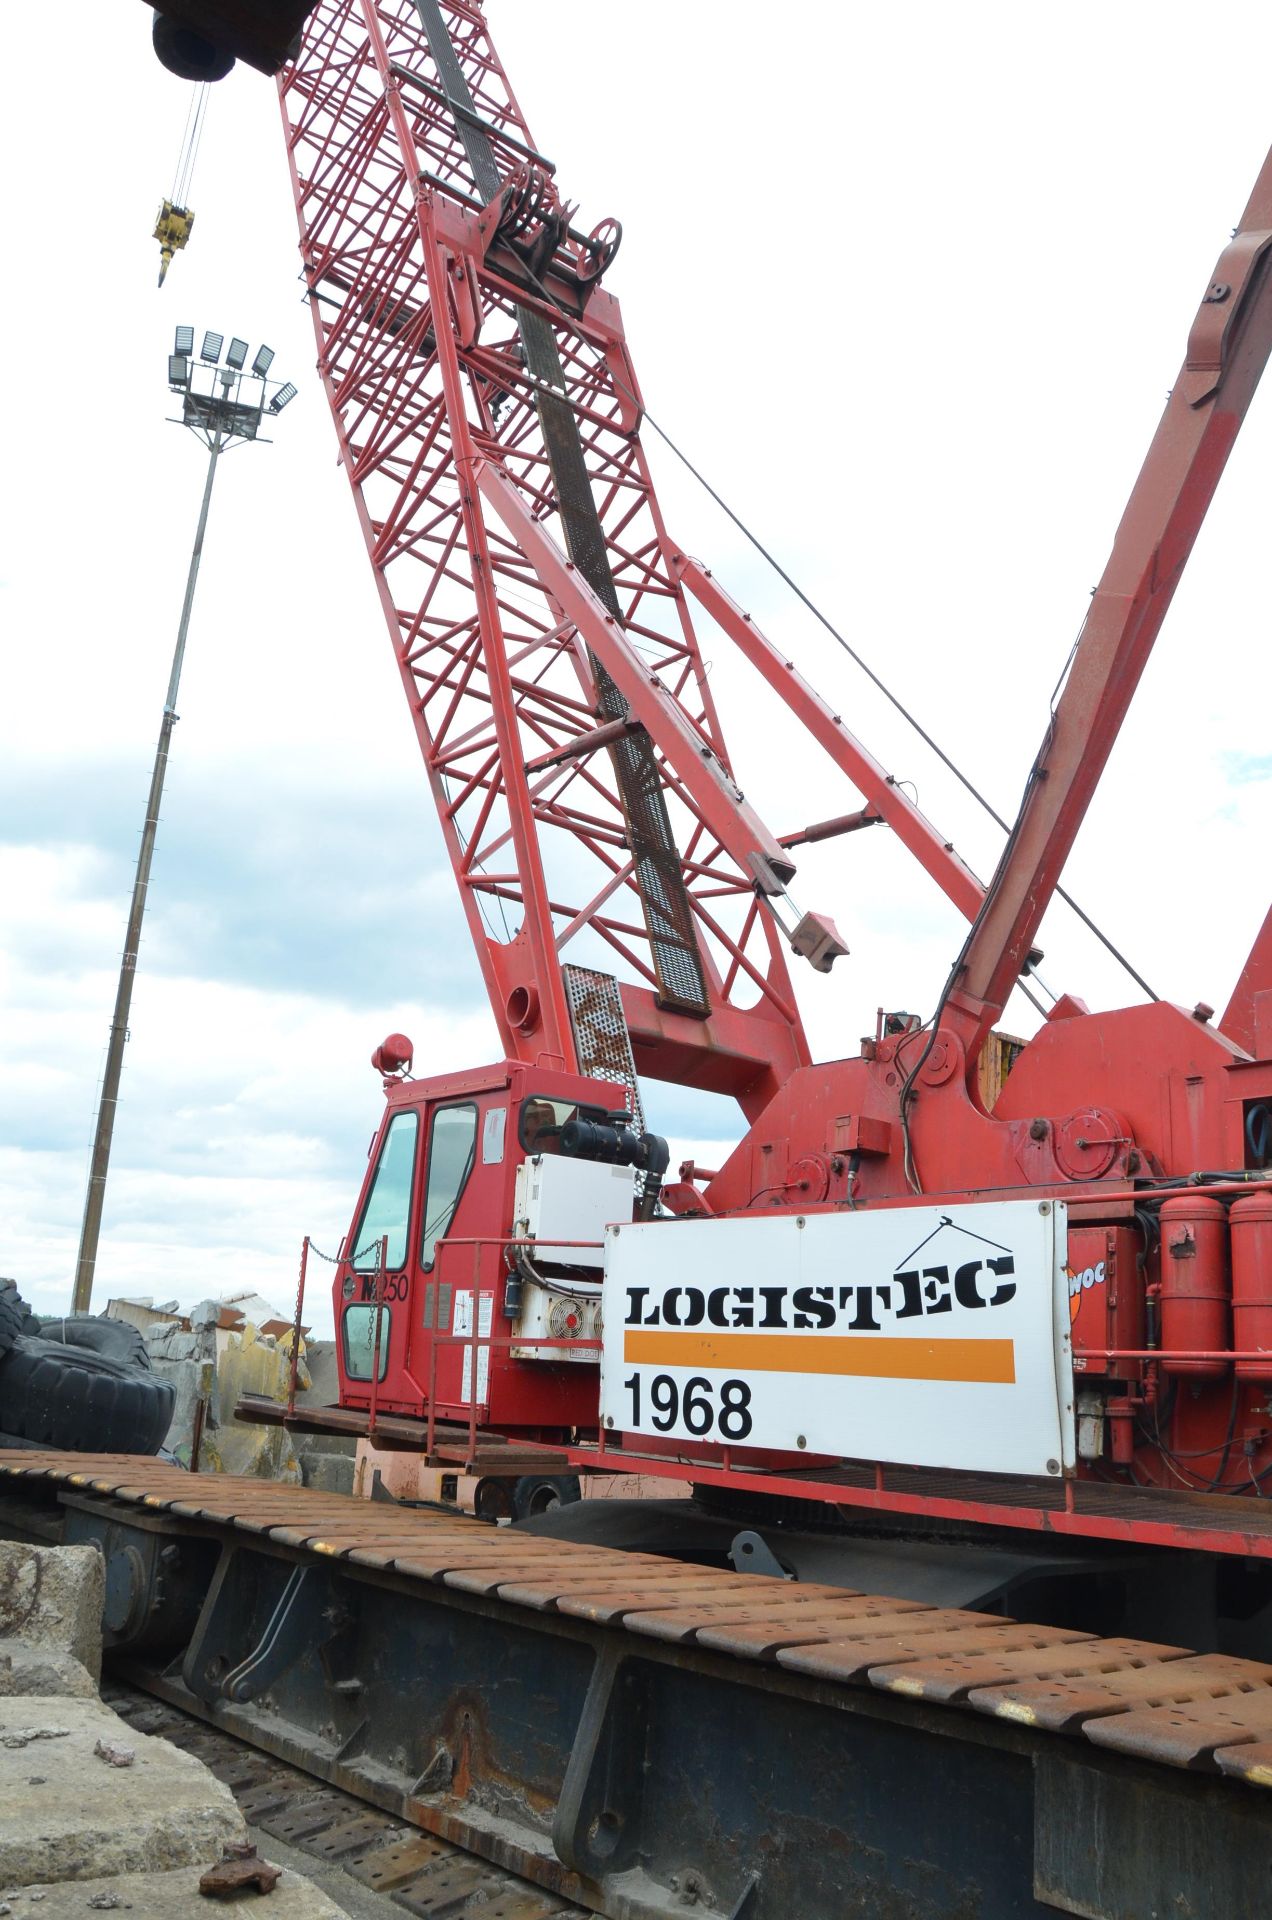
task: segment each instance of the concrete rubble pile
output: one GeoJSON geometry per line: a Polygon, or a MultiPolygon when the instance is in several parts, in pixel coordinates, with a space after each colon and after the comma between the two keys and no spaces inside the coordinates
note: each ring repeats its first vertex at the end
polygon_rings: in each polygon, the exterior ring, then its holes
{"type": "MultiPolygon", "coordinates": [[[[0,1540],[0,1915],[55,1920],[101,1911],[128,1911],[135,1920],[216,1910],[220,1903],[201,1896],[200,1883],[214,1866],[227,1883],[253,1871],[252,1843],[233,1797],[201,1762],[162,1739],[132,1730],[98,1696],[104,1578],[101,1557],[93,1547],[39,1547],[0,1540]]],[[[269,1920],[348,1920],[344,1910],[302,1876],[258,1862],[262,1907],[269,1920]]]]}
{"type": "MultiPolygon", "coordinates": [[[[295,1435],[278,1426],[246,1425],[235,1420],[234,1408],[244,1394],[262,1395],[283,1404],[288,1398],[294,1330],[291,1321],[255,1292],[243,1292],[205,1300],[184,1313],[174,1303],[156,1307],[147,1299],[113,1298],[104,1314],[134,1326],[145,1339],[153,1372],[171,1383],[177,1396],[164,1450],[184,1466],[191,1465],[198,1433],[198,1470],[258,1477],[285,1484],[316,1485],[329,1492],[353,1491],[355,1442],[334,1436],[295,1435]]],[[[334,1341],[312,1341],[303,1327],[296,1373],[298,1403],[326,1404],[338,1398],[338,1382],[334,1341]]]]}

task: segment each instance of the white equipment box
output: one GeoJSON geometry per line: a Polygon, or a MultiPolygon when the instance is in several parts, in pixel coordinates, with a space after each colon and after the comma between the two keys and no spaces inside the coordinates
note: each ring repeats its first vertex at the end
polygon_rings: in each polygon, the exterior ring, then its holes
{"type": "Polygon", "coordinates": [[[514,1346],[511,1357],[549,1364],[576,1363],[597,1366],[600,1356],[595,1343],[601,1331],[601,1277],[605,1231],[610,1222],[630,1222],[636,1183],[632,1169],[580,1159],[543,1155],[526,1160],[516,1171],[514,1231],[516,1239],[533,1238],[535,1245],[523,1249],[522,1294],[514,1331],[530,1342],[541,1339],[586,1341],[594,1344],[569,1347],[514,1346]],[[539,1275],[551,1266],[555,1273],[541,1285],[524,1270],[526,1265],[539,1275]],[[596,1243],[582,1246],[565,1244],[580,1241],[596,1243]]]}
{"type": "Polygon", "coordinates": [[[1063,1203],[1022,1200],[951,1207],[907,1206],[873,1211],[623,1224],[608,1229],[603,1294],[602,1419],[616,1431],[673,1440],[992,1473],[1056,1477],[1074,1466],[1074,1400],[1066,1271],[1067,1217],[1063,1203]]]}
{"type": "Polygon", "coordinates": [[[529,1250],[536,1265],[547,1263],[602,1269],[605,1229],[610,1223],[631,1221],[636,1180],[632,1168],[554,1155],[538,1155],[525,1160],[516,1171],[513,1232],[517,1238],[532,1238],[537,1244],[529,1250]],[[561,1243],[582,1241],[598,1243],[586,1248],[561,1243]]]}

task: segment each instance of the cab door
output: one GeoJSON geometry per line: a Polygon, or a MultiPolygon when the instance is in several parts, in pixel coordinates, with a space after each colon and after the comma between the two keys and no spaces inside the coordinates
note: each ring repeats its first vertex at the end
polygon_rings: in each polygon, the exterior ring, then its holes
{"type": "Polygon", "coordinates": [[[408,1264],[411,1258],[413,1205],[420,1154],[421,1114],[416,1108],[400,1108],[388,1118],[353,1231],[349,1236],[339,1265],[336,1284],[341,1368],[355,1398],[369,1397],[376,1356],[376,1282],[382,1243],[387,1241],[379,1338],[378,1392],[381,1400],[399,1400],[403,1391],[400,1377],[406,1360],[407,1334],[408,1264]]]}
{"type": "MultiPolygon", "coordinates": [[[[474,1092],[429,1104],[426,1119],[427,1132],[416,1255],[418,1263],[411,1314],[409,1365],[414,1388],[426,1404],[432,1384],[438,1405],[452,1407],[464,1397],[461,1379],[467,1367],[468,1392],[472,1391],[474,1358],[469,1348],[457,1344],[460,1334],[500,1332],[490,1273],[502,1271],[501,1241],[508,1231],[504,1143],[506,1110],[502,1090],[494,1094],[474,1092]],[[490,1244],[466,1244],[479,1239],[490,1244]]],[[[480,1385],[485,1383],[490,1359],[489,1352],[479,1359],[480,1385]]]]}

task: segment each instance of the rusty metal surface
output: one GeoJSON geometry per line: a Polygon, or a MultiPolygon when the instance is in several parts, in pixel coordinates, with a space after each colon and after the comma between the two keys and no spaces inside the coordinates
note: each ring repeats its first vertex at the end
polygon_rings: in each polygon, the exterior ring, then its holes
{"type": "MultiPolygon", "coordinates": [[[[872,1684],[912,1697],[946,1701],[965,1699],[973,1690],[999,1686],[1006,1688],[1029,1680],[1089,1672],[1096,1656],[1096,1636],[1075,1633],[1055,1636],[1056,1644],[1026,1647],[1008,1651],[1000,1647],[989,1649],[975,1642],[966,1653],[951,1654],[945,1651],[931,1658],[905,1661],[871,1670],[872,1684]]],[[[1098,1657],[1113,1665],[1134,1666],[1149,1661],[1186,1657],[1187,1649],[1128,1639],[1098,1641],[1098,1657]]]]}
{"type": "Polygon", "coordinates": [[[1230,1777],[1240,1779],[1251,1785],[1272,1786],[1272,1739],[1216,1749],[1213,1756],[1221,1771],[1230,1777]]]}
{"type": "Polygon", "coordinates": [[[434,1920],[457,1920],[466,1913],[484,1920],[592,1920],[585,1911],[438,1838],[417,1832],[338,1789],[318,1787],[310,1776],[291,1766],[251,1750],[232,1735],[110,1679],[103,1690],[106,1701],[134,1730],[162,1737],[199,1759],[231,1790],[248,1824],[310,1856],[316,1865],[335,1864],[370,1891],[382,1896],[386,1918],[396,1910],[434,1920]]]}
{"type": "Polygon", "coordinates": [[[45,1482],[260,1535],[294,1550],[335,1557],[529,1609],[557,1612],[633,1634],[778,1666],[829,1683],[910,1695],[1051,1732],[1078,1735],[1097,1745],[1174,1767],[1204,1767],[1221,1777],[1272,1787],[1272,1665],[1126,1639],[1111,1639],[832,1587],[729,1574],[660,1557],[534,1537],[423,1509],[393,1513],[355,1498],[220,1476],[198,1481],[179,1468],[136,1457],[23,1453],[0,1462],[0,1487],[45,1482]]]}
{"type": "Polygon", "coordinates": [[[839,1626],[827,1629],[836,1636],[820,1643],[780,1649],[777,1662],[788,1670],[843,1681],[869,1679],[874,1669],[929,1655],[935,1650],[958,1652],[988,1647],[1005,1650],[1047,1645],[1059,1637],[1053,1628],[1031,1626],[962,1610],[932,1608],[906,1614],[891,1612],[853,1622],[853,1631],[845,1636],[839,1626]]]}
{"type": "Polygon", "coordinates": [[[251,1842],[231,1842],[223,1846],[220,1860],[202,1874],[199,1883],[199,1892],[206,1897],[236,1899],[240,1893],[252,1891],[262,1895],[270,1893],[281,1877],[282,1869],[264,1861],[251,1842]]]}
{"type": "Polygon", "coordinates": [[[1224,1655],[1195,1655],[1100,1671],[1098,1642],[1082,1672],[1062,1680],[1030,1680],[1007,1686],[972,1690],[968,1699],[973,1706],[1031,1726],[1057,1731],[1080,1728],[1101,1745],[1113,1745],[1106,1732],[1089,1724],[1106,1716],[1132,1712],[1140,1727],[1140,1738],[1123,1744],[1123,1750],[1138,1752],[1149,1758],[1165,1757],[1154,1750],[1155,1739],[1166,1740],[1181,1715],[1201,1706],[1215,1709],[1249,1693],[1255,1696],[1249,1705],[1252,1715],[1263,1705],[1262,1731],[1272,1729],[1272,1667],[1224,1655]],[[1167,1709],[1154,1721],[1151,1733],[1146,1723],[1148,1709],[1167,1709]]]}
{"type": "MultiPolygon", "coordinates": [[[[419,1455],[425,1465],[470,1465],[474,1472],[509,1476],[534,1472],[559,1473],[567,1469],[566,1450],[506,1439],[483,1429],[478,1431],[475,1455],[467,1425],[441,1421],[436,1424],[432,1453],[427,1446],[428,1421],[404,1415],[377,1412],[374,1437],[376,1446],[386,1451],[403,1450],[419,1455]]],[[[243,1393],[235,1406],[235,1420],[246,1426],[282,1427],[293,1433],[347,1437],[371,1437],[370,1409],[306,1405],[289,1412],[286,1405],[261,1394],[243,1393]]]]}

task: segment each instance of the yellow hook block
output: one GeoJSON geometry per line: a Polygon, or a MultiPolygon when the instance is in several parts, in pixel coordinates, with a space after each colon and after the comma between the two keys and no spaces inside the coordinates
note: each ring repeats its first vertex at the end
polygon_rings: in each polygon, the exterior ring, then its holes
{"type": "Polygon", "coordinates": [[[185,247],[189,239],[195,217],[192,211],[165,199],[161,206],[153,236],[160,243],[161,259],[158,283],[161,287],[175,252],[185,247]]]}

